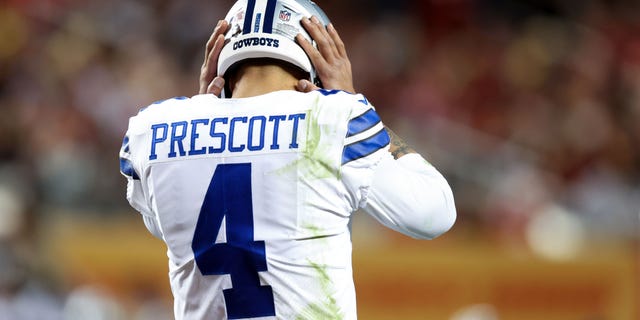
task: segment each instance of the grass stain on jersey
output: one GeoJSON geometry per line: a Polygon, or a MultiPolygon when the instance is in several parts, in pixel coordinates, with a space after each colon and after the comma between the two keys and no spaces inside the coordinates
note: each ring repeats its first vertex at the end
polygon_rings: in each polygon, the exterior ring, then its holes
{"type": "Polygon", "coordinates": [[[337,320],[344,319],[344,315],[340,311],[335,299],[333,296],[334,292],[332,289],[332,282],[326,270],[327,266],[309,261],[311,267],[313,267],[319,277],[322,292],[327,296],[326,300],[320,303],[311,304],[301,311],[299,315],[294,319],[299,320],[316,320],[333,319],[337,320]]]}
{"type": "Polygon", "coordinates": [[[313,237],[320,237],[322,234],[322,229],[319,227],[315,225],[311,224],[306,224],[302,227],[306,230],[310,232],[313,237]]]}
{"type": "Polygon", "coordinates": [[[307,147],[303,155],[306,162],[306,167],[309,173],[317,178],[326,178],[339,177],[339,167],[335,166],[337,162],[329,157],[331,149],[330,145],[321,143],[322,137],[325,136],[330,135],[333,130],[333,126],[329,125],[319,125],[318,118],[319,108],[314,108],[309,115],[311,119],[306,138],[307,147]]]}
{"type": "Polygon", "coordinates": [[[313,108],[307,112],[308,125],[305,139],[305,147],[302,153],[302,158],[298,159],[282,168],[277,171],[283,172],[296,169],[300,170],[300,175],[308,179],[321,179],[340,178],[340,162],[338,158],[334,158],[336,152],[332,153],[331,139],[327,139],[337,134],[337,130],[335,125],[340,123],[340,115],[330,112],[326,112],[327,115],[335,115],[335,121],[329,121],[328,124],[320,124],[319,120],[321,109],[319,104],[320,98],[318,97],[315,102],[313,108]]]}
{"type": "MultiPolygon", "coordinates": [[[[341,313],[334,297],[335,292],[333,289],[333,284],[328,274],[326,265],[314,262],[309,259],[306,260],[314,270],[317,276],[322,294],[326,296],[326,300],[319,303],[310,304],[306,307],[296,316],[295,320],[314,320],[337,319],[344,319],[344,315],[341,313]]],[[[307,224],[302,227],[309,232],[318,241],[324,242],[325,233],[321,227],[311,224],[307,224]]]]}

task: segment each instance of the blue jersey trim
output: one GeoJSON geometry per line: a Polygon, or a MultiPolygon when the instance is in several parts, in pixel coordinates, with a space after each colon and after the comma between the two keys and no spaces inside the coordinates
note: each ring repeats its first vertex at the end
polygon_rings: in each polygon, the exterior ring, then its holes
{"type": "Polygon", "coordinates": [[[330,90],[323,89],[319,89],[318,91],[325,96],[333,95],[338,93],[340,92],[344,92],[346,91],[336,89],[330,90]]]}
{"type": "Polygon", "coordinates": [[[135,170],[134,171],[133,165],[130,160],[122,158],[120,158],[120,169],[121,173],[136,180],[140,180],[139,176],[135,170]]]}
{"type": "Polygon", "coordinates": [[[364,113],[359,116],[354,118],[349,121],[348,126],[348,131],[346,137],[350,137],[357,134],[361,133],[373,127],[378,124],[381,120],[377,113],[373,109],[369,109],[364,113]]]}
{"type": "Polygon", "coordinates": [[[381,129],[379,132],[368,138],[348,145],[344,147],[342,157],[342,165],[347,163],[361,158],[371,154],[381,149],[389,144],[390,140],[389,136],[385,129],[381,129]]]}
{"type": "Polygon", "coordinates": [[[127,136],[125,136],[123,140],[122,146],[123,150],[123,152],[128,153],[130,152],[129,143],[129,137],[127,136]]]}
{"type": "MultiPolygon", "coordinates": [[[[338,93],[343,92],[350,95],[356,95],[356,93],[353,93],[339,89],[334,89],[330,90],[320,88],[322,89],[317,89],[316,91],[320,92],[322,95],[327,96],[338,94],[338,93]]],[[[366,97],[363,96],[363,98],[356,101],[360,102],[365,105],[369,106],[369,102],[366,97]]]]}

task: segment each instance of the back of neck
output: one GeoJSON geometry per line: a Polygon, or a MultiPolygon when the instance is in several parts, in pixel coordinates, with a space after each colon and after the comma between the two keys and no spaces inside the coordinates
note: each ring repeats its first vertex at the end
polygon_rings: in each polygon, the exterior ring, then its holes
{"type": "Polygon", "coordinates": [[[231,83],[232,94],[232,98],[243,98],[261,95],[271,92],[282,90],[294,90],[298,80],[290,73],[278,65],[249,65],[240,68],[231,83]]]}

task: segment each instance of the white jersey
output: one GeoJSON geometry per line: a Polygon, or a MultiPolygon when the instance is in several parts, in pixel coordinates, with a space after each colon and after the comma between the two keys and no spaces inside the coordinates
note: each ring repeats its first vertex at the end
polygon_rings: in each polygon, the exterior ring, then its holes
{"type": "Polygon", "coordinates": [[[198,95],[191,98],[176,98],[151,105],[131,119],[120,155],[121,172],[128,178],[127,199],[142,214],[150,231],[164,240],[168,249],[170,282],[174,300],[174,310],[176,319],[356,319],[355,291],[352,276],[350,231],[348,225],[352,213],[365,206],[385,225],[410,235],[420,237],[423,225],[433,226],[433,219],[420,220],[417,227],[410,227],[415,222],[398,219],[400,212],[391,212],[383,200],[367,205],[376,167],[384,159],[391,159],[388,151],[389,137],[374,109],[364,97],[343,92],[318,90],[310,93],[282,91],[245,99],[219,99],[212,95],[198,95]]]}

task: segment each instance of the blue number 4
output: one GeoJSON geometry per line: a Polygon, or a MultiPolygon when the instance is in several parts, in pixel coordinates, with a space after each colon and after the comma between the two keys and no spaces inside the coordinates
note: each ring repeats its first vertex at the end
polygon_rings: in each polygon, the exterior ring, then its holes
{"type": "Polygon", "coordinates": [[[254,234],[251,187],[251,166],[248,162],[239,164],[220,164],[216,168],[204,199],[196,227],[192,243],[192,247],[197,265],[203,275],[218,275],[231,274],[232,288],[223,290],[227,313],[229,319],[236,319],[271,316],[275,316],[275,311],[273,294],[271,286],[261,286],[257,272],[267,270],[265,247],[264,241],[254,241],[254,234]],[[226,243],[215,243],[224,217],[226,217],[226,243]]]}

